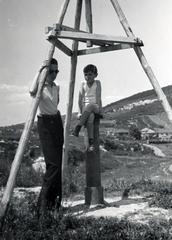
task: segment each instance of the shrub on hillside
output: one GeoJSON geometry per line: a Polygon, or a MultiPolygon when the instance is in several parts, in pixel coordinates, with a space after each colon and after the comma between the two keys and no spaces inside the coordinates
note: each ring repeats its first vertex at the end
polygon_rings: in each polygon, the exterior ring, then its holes
{"type": "Polygon", "coordinates": [[[136,154],[136,153],[141,155],[144,154],[153,154],[153,150],[145,146],[141,143],[138,141],[122,141],[116,140],[112,137],[104,137],[103,139],[102,137],[100,141],[101,143],[107,151],[112,151],[117,155],[131,155],[136,154]]]}
{"type": "Polygon", "coordinates": [[[69,163],[73,165],[74,166],[78,166],[79,164],[80,163],[84,161],[85,157],[84,153],[75,147],[71,147],[69,150],[68,155],[68,159],[69,163]]]}
{"type": "Polygon", "coordinates": [[[131,125],[129,129],[129,133],[131,137],[132,137],[136,140],[141,140],[141,132],[137,126],[133,125],[131,125]]]}
{"type": "Polygon", "coordinates": [[[31,187],[38,186],[42,185],[42,181],[43,173],[41,172],[37,172],[31,167],[33,166],[28,166],[26,163],[22,163],[19,171],[17,175],[16,184],[17,187],[31,187]]]}

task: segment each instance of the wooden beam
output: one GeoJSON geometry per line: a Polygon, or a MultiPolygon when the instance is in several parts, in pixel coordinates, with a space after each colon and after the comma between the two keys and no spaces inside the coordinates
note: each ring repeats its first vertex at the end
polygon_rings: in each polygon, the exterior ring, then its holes
{"type": "MultiPolygon", "coordinates": [[[[76,32],[76,30],[76,29],[65,25],[61,25],[56,23],[52,25],[54,26],[52,27],[49,26],[45,27],[45,34],[48,34],[52,31],[67,31],[76,32]]],[[[86,34],[86,31],[78,30],[77,32],[85,32],[86,34]]]]}
{"type": "Polygon", "coordinates": [[[63,4],[61,5],[61,9],[60,9],[58,18],[57,23],[61,25],[63,22],[65,15],[67,11],[67,10],[70,0],[65,0],[63,4]]]}
{"type": "MultiPolygon", "coordinates": [[[[87,32],[92,33],[93,31],[92,16],[92,11],[91,0],[85,0],[85,14],[86,24],[86,28],[87,32]]],[[[92,47],[92,44],[90,40],[88,40],[87,43],[87,47],[92,47]]]]}
{"type": "Polygon", "coordinates": [[[120,50],[132,48],[134,47],[134,44],[115,44],[115,45],[100,47],[95,48],[87,49],[78,50],[78,56],[86,55],[91,54],[93,54],[105,52],[117,50],[120,50]]]}
{"type": "MultiPolygon", "coordinates": [[[[155,75],[154,74],[152,69],[148,63],[146,58],[142,50],[139,46],[135,46],[134,49],[137,56],[140,62],[142,67],[149,79],[157,95],[159,100],[162,104],[163,108],[167,115],[170,122],[172,123],[172,109],[167,99],[158,82],[155,75]]],[[[132,31],[126,18],[117,0],[110,0],[118,16],[120,22],[127,35],[127,36],[132,37],[134,38],[135,36],[132,31]]]]}
{"type": "Polygon", "coordinates": [[[142,41],[137,38],[129,37],[121,37],[109,36],[98,34],[94,34],[79,32],[64,31],[60,31],[56,33],[57,38],[71,39],[79,41],[86,41],[88,40],[95,41],[93,40],[101,42],[105,44],[122,43],[134,44],[137,45],[141,46],[143,45],[142,41]]]}
{"type": "Polygon", "coordinates": [[[53,38],[48,38],[47,40],[52,43],[59,49],[67,55],[70,56],[72,56],[73,53],[71,49],[69,48],[63,43],[55,37],[51,37],[53,38]]]}
{"type": "MultiPolygon", "coordinates": [[[[67,25],[53,24],[53,27],[47,26],[45,29],[45,33],[47,36],[47,38],[53,36],[51,35],[55,35],[56,31],[66,31],[75,32],[77,30],[71,27],[65,26],[67,25]]],[[[93,41],[91,42],[95,45],[101,46],[105,46],[105,44],[97,41],[93,41]]],[[[79,32],[87,33],[86,31],[78,30],[77,32],[79,32]]],[[[87,42],[85,41],[80,41],[83,42],[87,42]]]]}

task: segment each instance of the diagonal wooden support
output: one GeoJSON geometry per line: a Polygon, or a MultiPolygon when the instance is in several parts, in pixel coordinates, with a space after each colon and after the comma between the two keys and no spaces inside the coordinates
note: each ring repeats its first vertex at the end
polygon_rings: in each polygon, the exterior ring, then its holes
{"type": "MultiPolygon", "coordinates": [[[[4,193],[2,199],[0,203],[0,220],[4,218],[5,214],[11,198],[15,183],[16,178],[22,159],[26,145],[28,141],[31,128],[33,124],[36,113],[39,103],[42,91],[46,78],[48,72],[48,68],[44,68],[46,69],[43,69],[39,83],[38,90],[36,96],[33,100],[32,106],[25,124],[24,129],[21,136],[17,150],[11,167],[10,173],[4,193]]],[[[58,20],[58,24],[62,24],[67,8],[69,1],[70,0],[65,0],[62,5],[58,20]]],[[[54,53],[55,47],[52,43],[51,45],[48,54],[47,61],[48,59],[47,65],[49,65],[54,53]]]]}
{"type": "Polygon", "coordinates": [[[125,49],[134,48],[134,44],[113,44],[115,45],[105,46],[99,47],[88,49],[86,49],[78,50],[78,56],[86,55],[90,54],[101,53],[110,51],[121,50],[125,49]]]}
{"type": "Polygon", "coordinates": [[[47,40],[53,44],[60,50],[64,53],[69,56],[72,56],[73,53],[71,49],[69,48],[63,43],[55,37],[49,37],[47,40]]]}
{"type": "MultiPolygon", "coordinates": [[[[167,99],[158,82],[154,74],[152,69],[148,63],[146,58],[143,53],[142,49],[138,46],[135,46],[134,49],[137,56],[138,57],[143,69],[148,77],[157,95],[160,102],[161,102],[164,109],[167,115],[170,122],[172,123],[172,110],[170,105],[167,99]]],[[[123,12],[117,0],[110,0],[113,6],[124,29],[128,37],[135,37],[123,12]]]]}
{"type": "MultiPolygon", "coordinates": [[[[71,66],[70,79],[68,96],[67,107],[67,111],[65,120],[64,133],[64,144],[63,155],[62,170],[62,174],[63,184],[67,178],[68,183],[70,179],[69,175],[68,166],[68,159],[69,139],[69,135],[72,112],[73,104],[74,89],[75,85],[75,81],[77,62],[77,57],[78,45],[78,41],[73,41],[72,49],[73,53],[73,54],[71,57],[71,66]]],[[[76,14],[75,17],[75,29],[78,30],[79,30],[80,26],[81,16],[82,4],[82,0],[77,0],[76,14]]],[[[64,183],[63,186],[64,188],[64,183]]]]}
{"type": "MultiPolygon", "coordinates": [[[[92,11],[91,0],[85,0],[85,14],[86,24],[86,28],[87,32],[92,33],[93,31],[92,16],[92,11]]],[[[92,43],[89,39],[87,42],[87,47],[92,47],[92,43]]]]}
{"type": "MultiPolygon", "coordinates": [[[[4,216],[9,203],[11,198],[14,187],[15,182],[17,175],[23,156],[25,148],[29,138],[31,128],[33,124],[36,113],[39,103],[43,86],[47,75],[47,69],[46,67],[43,71],[42,76],[40,80],[38,89],[36,97],[33,101],[32,106],[25,124],[24,129],[20,138],[19,144],[13,161],[12,164],[9,177],[7,183],[2,199],[0,205],[0,218],[4,216]]],[[[48,60],[48,64],[49,64],[54,53],[54,46],[52,45],[50,50],[49,53],[48,60]]]]}

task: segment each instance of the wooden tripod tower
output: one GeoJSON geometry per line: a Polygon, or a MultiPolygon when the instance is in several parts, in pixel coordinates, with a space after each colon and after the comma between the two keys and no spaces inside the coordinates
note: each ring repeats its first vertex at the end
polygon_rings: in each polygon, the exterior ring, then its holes
{"type": "MultiPolygon", "coordinates": [[[[68,145],[68,138],[70,126],[72,112],[75,81],[76,69],[78,56],[117,50],[124,49],[133,48],[144,70],[157,94],[158,98],[162,104],[170,122],[172,122],[172,110],[156,78],[143,53],[141,48],[143,45],[142,41],[136,38],[117,0],[109,0],[111,3],[127,36],[125,37],[119,37],[102,35],[93,33],[92,14],[92,9],[91,0],[85,0],[85,16],[87,28],[86,31],[81,31],[80,28],[81,13],[83,0],[76,0],[76,11],[74,28],[62,25],[70,0],[64,0],[62,5],[57,23],[52,27],[47,27],[46,33],[47,35],[47,40],[51,42],[51,46],[47,58],[49,64],[54,53],[55,47],[56,47],[62,51],[71,58],[71,67],[69,89],[65,127],[65,137],[63,167],[63,173],[67,167],[68,145]],[[58,39],[68,39],[73,40],[72,49],[68,47],[61,41],[58,39]],[[79,42],[85,42],[88,48],[79,50],[79,42]]],[[[0,217],[4,216],[11,197],[15,182],[16,177],[23,155],[24,151],[35,116],[44,84],[47,74],[47,68],[45,68],[40,79],[38,91],[36,97],[33,101],[33,104],[24,128],[19,144],[11,169],[10,174],[4,194],[0,204],[0,217]]]]}

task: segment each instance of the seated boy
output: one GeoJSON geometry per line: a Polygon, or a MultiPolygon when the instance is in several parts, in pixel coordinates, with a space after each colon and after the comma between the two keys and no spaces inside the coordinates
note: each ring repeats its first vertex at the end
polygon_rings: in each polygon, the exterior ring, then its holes
{"type": "Polygon", "coordinates": [[[89,145],[88,150],[91,151],[95,150],[94,149],[94,120],[96,115],[100,117],[102,117],[102,111],[101,90],[101,84],[99,80],[95,80],[98,74],[96,65],[89,64],[83,69],[85,80],[85,81],[81,83],[81,87],[79,93],[78,105],[79,105],[78,117],[79,121],[74,130],[73,133],[74,136],[78,136],[82,126],[87,126],[88,136],[89,145]]]}

